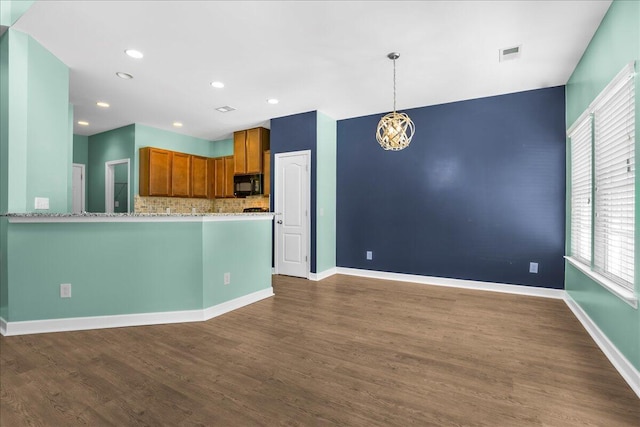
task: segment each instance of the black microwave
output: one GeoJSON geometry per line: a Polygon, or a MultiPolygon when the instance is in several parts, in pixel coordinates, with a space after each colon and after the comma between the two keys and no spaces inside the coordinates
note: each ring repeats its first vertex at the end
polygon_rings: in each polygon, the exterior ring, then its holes
{"type": "Polygon", "coordinates": [[[234,175],[234,195],[239,198],[241,198],[253,195],[259,195],[263,193],[262,182],[262,174],[258,174],[254,175],[234,175]]]}

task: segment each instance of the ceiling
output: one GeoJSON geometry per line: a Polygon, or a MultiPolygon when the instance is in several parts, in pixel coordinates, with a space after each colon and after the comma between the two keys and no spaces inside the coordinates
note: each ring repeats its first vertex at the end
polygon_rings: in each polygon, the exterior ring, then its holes
{"type": "Polygon", "coordinates": [[[336,120],[390,111],[393,106],[393,64],[385,55],[395,50],[402,55],[397,61],[397,110],[562,85],[566,83],[612,1],[533,1],[92,1],[37,1],[12,27],[31,35],[70,68],[70,101],[74,106],[74,134],[90,135],[134,123],[141,124],[211,140],[229,139],[233,131],[261,125],[268,127],[269,119],[318,109],[336,120]],[[520,59],[498,62],[499,49],[522,45],[520,59]],[[132,59],[123,52],[131,47],[144,53],[144,59],[132,59]],[[127,72],[135,77],[129,81],[118,78],[115,72],[127,72]],[[228,105],[237,109],[223,114],[215,108],[228,105]],[[217,90],[209,85],[213,81],[222,81],[226,87],[217,90]],[[107,109],[95,106],[98,100],[110,103],[107,109]],[[267,98],[278,98],[278,105],[267,104],[267,98]],[[184,124],[180,129],[171,126],[176,120],[184,124]],[[89,122],[88,127],[76,124],[80,119],[89,122]]]}

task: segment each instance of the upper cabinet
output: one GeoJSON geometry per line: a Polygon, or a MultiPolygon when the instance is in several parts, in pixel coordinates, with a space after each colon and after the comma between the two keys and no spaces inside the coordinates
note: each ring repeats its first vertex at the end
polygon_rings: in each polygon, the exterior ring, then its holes
{"type": "Polygon", "coordinates": [[[191,155],[183,153],[173,152],[171,175],[171,196],[178,197],[190,197],[191,193],[191,155]]]}
{"type": "Polygon", "coordinates": [[[234,174],[259,174],[263,173],[263,151],[270,149],[269,134],[269,130],[265,128],[261,127],[240,131],[234,133],[234,174]]]}
{"type": "Polygon", "coordinates": [[[191,158],[191,197],[196,198],[208,198],[208,159],[204,157],[192,155],[191,158]]]}
{"type": "Polygon", "coordinates": [[[148,147],[140,148],[140,163],[139,192],[141,196],[170,196],[171,192],[171,175],[172,155],[171,151],[148,147]]]}
{"type": "Polygon", "coordinates": [[[209,175],[212,177],[210,185],[210,197],[220,198],[227,197],[233,197],[234,195],[233,187],[234,165],[234,160],[233,156],[213,158],[209,159],[209,166],[214,168],[209,175]]]}

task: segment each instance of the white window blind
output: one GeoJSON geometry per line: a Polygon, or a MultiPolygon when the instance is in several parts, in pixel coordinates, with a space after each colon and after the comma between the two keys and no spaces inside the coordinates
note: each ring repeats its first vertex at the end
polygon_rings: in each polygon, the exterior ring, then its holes
{"type": "Polygon", "coordinates": [[[587,115],[575,128],[569,136],[571,145],[571,254],[574,258],[591,265],[592,225],[592,121],[591,116],[587,115]]]}
{"type": "Polygon", "coordinates": [[[594,270],[629,290],[634,290],[634,233],[635,211],[635,124],[634,79],[632,73],[600,96],[594,108],[594,148],[595,188],[594,251],[594,270]]]}

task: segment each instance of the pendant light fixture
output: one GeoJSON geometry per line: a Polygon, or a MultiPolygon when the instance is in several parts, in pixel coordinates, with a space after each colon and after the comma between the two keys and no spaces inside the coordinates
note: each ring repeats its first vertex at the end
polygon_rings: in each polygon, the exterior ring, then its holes
{"type": "Polygon", "coordinates": [[[415,125],[406,113],[396,113],[396,74],[395,61],[399,58],[400,54],[393,51],[386,56],[393,61],[393,111],[381,118],[378,124],[376,134],[376,139],[383,149],[395,151],[401,150],[407,147],[410,143],[415,131],[415,125]]]}

